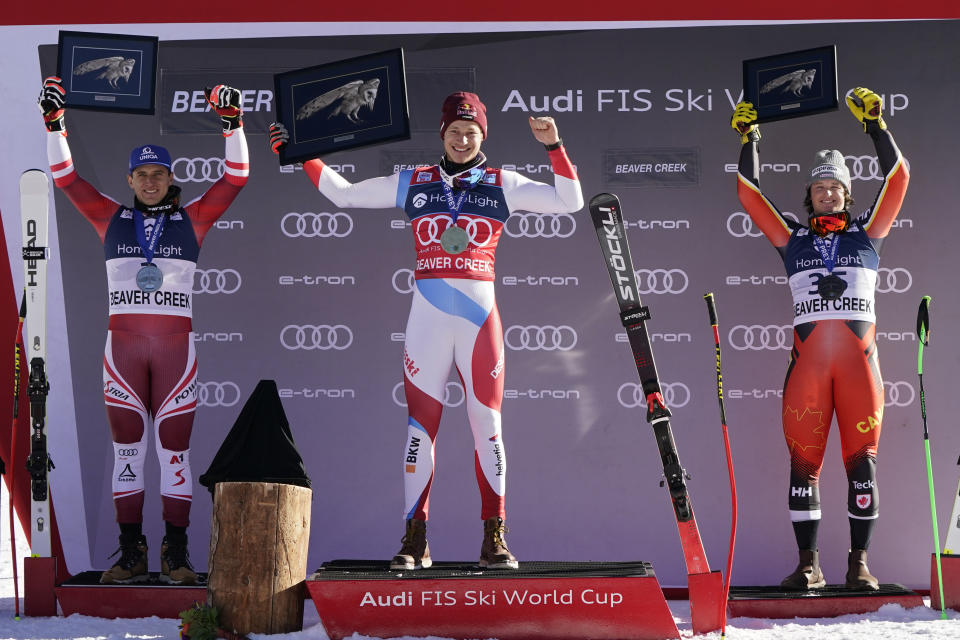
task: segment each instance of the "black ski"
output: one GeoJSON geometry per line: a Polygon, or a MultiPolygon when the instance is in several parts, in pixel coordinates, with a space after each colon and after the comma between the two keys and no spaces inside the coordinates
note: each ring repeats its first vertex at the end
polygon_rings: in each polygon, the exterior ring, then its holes
{"type": "Polygon", "coordinates": [[[621,321],[626,330],[647,404],[647,420],[653,427],[676,518],[688,574],[701,574],[710,572],[685,481],[685,471],[680,463],[670,423],[671,413],[664,400],[645,322],[650,319],[649,309],[641,304],[630,251],[624,229],[621,205],[616,195],[604,193],[591,198],[589,208],[618,303],[621,321]]]}

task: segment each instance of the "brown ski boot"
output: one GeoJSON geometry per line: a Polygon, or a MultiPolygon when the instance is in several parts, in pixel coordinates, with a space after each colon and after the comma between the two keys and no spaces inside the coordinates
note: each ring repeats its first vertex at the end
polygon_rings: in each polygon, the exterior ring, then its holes
{"type": "Polygon", "coordinates": [[[508,530],[505,526],[502,517],[493,517],[484,521],[484,535],[479,563],[479,567],[494,569],[518,569],[518,562],[507,546],[504,535],[508,530]]]}
{"type": "Polygon", "coordinates": [[[849,552],[848,559],[848,569],[846,575],[846,586],[850,588],[875,591],[879,589],[878,580],[870,573],[866,563],[867,551],[859,549],[854,549],[849,552]]]}
{"type": "Polygon", "coordinates": [[[432,567],[432,562],[426,535],[426,521],[409,518],[406,522],[406,532],[402,539],[402,549],[391,559],[390,570],[412,570],[432,567]]]}
{"type": "Polygon", "coordinates": [[[120,554],[120,558],[111,568],[103,572],[100,579],[100,584],[127,584],[146,581],[149,579],[147,553],[148,552],[146,538],[142,535],[121,533],[119,537],[120,547],[113,555],[120,554]]]}
{"type": "Polygon", "coordinates": [[[799,553],[799,562],[797,568],[780,583],[781,588],[789,590],[803,590],[820,589],[827,585],[819,564],[818,551],[801,549],[799,553]]]}

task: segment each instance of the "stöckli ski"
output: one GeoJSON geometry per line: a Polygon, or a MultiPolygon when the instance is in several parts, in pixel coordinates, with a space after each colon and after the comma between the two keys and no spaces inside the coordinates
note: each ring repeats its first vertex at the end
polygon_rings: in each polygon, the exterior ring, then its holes
{"type": "Polygon", "coordinates": [[[603,193],[591,198],[589,208],[618,303],[621,321],[626,330],[637,368],[647,406],[646,418],[653,428],[676,518],[688,574],[702,574],[710,571],[685,482],[685,472],[679,460],[670,424],[671,413],[664,400],[645,322],[650,319],[649,310],[640,301],[630,250],[625,233],[620,202],[616,195],[603,193]]]}

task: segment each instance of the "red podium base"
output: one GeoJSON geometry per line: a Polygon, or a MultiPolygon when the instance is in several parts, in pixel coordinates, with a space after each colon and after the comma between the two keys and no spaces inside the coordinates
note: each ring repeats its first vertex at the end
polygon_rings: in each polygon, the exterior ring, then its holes
{"type": "Polygon", "coordinates": [[[487,570],[470,563],[435,563],[430,569],[407,572],[390,571],[387,561],[340,560],[326,563],[306,580],[307,587],[329,638],[339,640],[355,633],[372,637],[433,636],[460,639],[495,637],[501,640],[583,639],[656,640],[681,637],[649,562],[521,562],[518,570],[487,570]]]}
{"type": "Polygon", "coordinates": [[[87,571],[72,577],[56,588],[56,596],[65,617],[74,613],[103,618],[138,618],[154,616],[174,619],[178,618],[180,612],[189,608],[197,601],[206,602],[206,574],[197,574],[201,584],[188,586],[172,585],[160,582],[158,573],[151,573],[148,582],[126,585],[99,585],[100,572],[87,571]]]}
{"type": "Polygon", "coordinates": [[[695,634],[702,634],[721,629],[722,623],[722,614],[725,604],[724,600],[722,575],[720,571],[714,571],[709,573],[693,574],[688,574],[688,595],[691,611],[692,629],[695,634]]]}
{"type": "MultiPolygon", "coordinates": [[[[960,555],[941,554],[940,558],[943,581],[944,603],[947,608],[960,611],[960,555]]],[[[942,611],[940,600],[940,593],[935,554],[931,554],[931,573],[930,590],[931,608],[942,611]]]]}
{"type": "Polygon", "coordinates": [[[728,608],[729,617],[752,617],[782,619],[797,617],[834,617],[846,614],[860,614],[875,611],[885,604],[898,604],[906,608],[924,606],[922,596],[897,584],[880,584],[878,591],[855,590],[842,585],[829,585],[825,588],[805,592],[795,591],[786,591],[779,587],[731,587],[728,608]]]}
{"type": "Polygon", "coordinates": [[[24,615],[32,617],[51,617],[57,615],[57,599],[55,594],[56,574],[56,558],[50,557],[24,557],[24,615]]]}

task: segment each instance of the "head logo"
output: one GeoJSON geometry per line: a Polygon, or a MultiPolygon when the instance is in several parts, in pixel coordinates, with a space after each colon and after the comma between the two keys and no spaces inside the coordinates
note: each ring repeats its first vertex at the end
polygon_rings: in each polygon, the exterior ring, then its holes
{"type": "Polygon", "coordinates": [[[337,325],[288,325],[283,328],[280,335],[280,341],[283,347],[288,350],[345,350],[351,346],[353,339],[352,329],[345,325],[337,325]]]}
{"type": "Polygon", "coordinates": [[[564,325],[558,326],[539,326],[531,325],[525,326],[513,325],[504,332],[504,341],[507,347],[513,350],[544,351],[569,351],[576,346],[578,339],[577,333],[572,327],[564,325]]]}
{"type": "MultiPolygon", "coordinates": [[[[449,381],[445,384],[444,391],[444,396],[441,403],[446,407],[456,407],[464,403],[465,399],[465,393],[462,385],[456,382],[449,381]]],[[[404,394],[404,382],[399,382],[393,388],[391,396],[394,403],[398,406],[407,407],[406,400],[404,394]]]]}
{"type": "Polygon", "coordinates": [[[181,157],[174,160],[171,169],[177,182],[215,182],[225,174],[225,162],[223,158],[187,158],[181,157]]]}
{"type": "Polygon", "coordinates": [[[506,234],[511,237],[538,238],[566,238],[572,236],[576,229],[576,220],[570,213],[513,213],[507,218],[504,228],[506,234]]]}
{"type": "Polygon", "coordinates": [[[205,270],[197,269],[194,273],[193,285],[192,292],[196,294],[206,293],[211,294],[232,294],[237,292],[241,286],[242,282],[241,276],[235,269],[211,269],[205,270]]]}
{"type": "Polygon", "coordinates": [[[728,334],[728,342],[733,349],[740,351],[752,350],[756,351],[765,350],[782,350],[791,348],[793,330],[791,325],[735,325],[728,334]]]}
{"type": "MultiPolygon", "coordinates": [[[[661,383],[661,391],[665,404],[669,407],[680,408],[686,406],[692,398],[690,390],[684,383],[678,382],[674,383],[661,383]]],[[[640,384],[631,382],[622,384],[617,391],[618,402],[624,407],[628,408],[647,407],[646,397],[640,384]]]]}
{"type": "Polygon", "coordinates": [[[291,212],[284,215],[281,221],[281,231],[286,237],[293,238],[301,237],[306,238],[326,238],[331,237],[342,238],[347,236],[352,232],[354,225],[352,218],[348,214],[341,212],[332,213],[324,212],[319,213],[307,212],[302,213],[291,212]]]}

